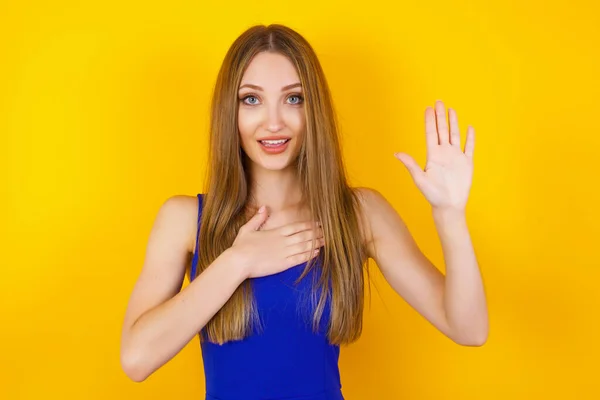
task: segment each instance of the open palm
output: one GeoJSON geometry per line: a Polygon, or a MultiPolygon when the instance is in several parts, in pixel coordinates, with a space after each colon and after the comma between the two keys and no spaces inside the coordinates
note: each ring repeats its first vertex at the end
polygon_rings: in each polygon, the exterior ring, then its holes
{"type": "Polygon", "coordinates": [[[473,174],[473,158],[475,135],[473,127],[468,126],[464,151],[460,149],[461,139],[456,112],[452,109],[448,110],[448,122],[446,118],[446,111],[443,101],[436,101],[435,108],[427,107],[425,113],[425,129],[426,135],[427,157],[425,168],[421,169],[412,157],[405,153],[395,153],[396,157],[405,165],[419,189],[434,209],[453,209],[464,211],[471,187],[473,174]]]}

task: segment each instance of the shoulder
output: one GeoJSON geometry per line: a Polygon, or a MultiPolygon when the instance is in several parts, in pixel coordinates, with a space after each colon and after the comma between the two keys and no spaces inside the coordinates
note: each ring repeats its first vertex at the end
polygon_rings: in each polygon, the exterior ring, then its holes
{"type": "Polygon", "coordinates": [[[367,187],[355,187],[352,188],[355,193],[358,200],[360,217],[359,221],[364,240],[368,247],[370,256],[375,253],[374,247],[377,237],[381,235],[383,225],[389,224],[390,222],[399,220],[400,217],[394,208],[390,203],[378,190],[367,187]]]}
{"type": "Polygon", "coordinates": [[[158,212],[156,220],[156,225],[170,231],[175,235],[186,241],[188,250],[193,253],[195,246],[195,242],[197,226],[198,210],[198,198],[195,196],[177,194],[171,196],[164,200],[158,212]]]}
{"type": "Polygon", "coordinates": [[[381,193],[374,188],[366,187],[353,187],[352,189],[357,195],[360,201],[362,207],[366,207],[367,208],[375,206],[379,202],[385,199],[381,193]]]}
{"type": "Polygon", "coordinates": [[[352,188],[357,194],[358,196],[362,214],[369,221],[369,225],[371,228],[376,225],[401,221],[399,222],[403,223],[402,219],[392,204],[378,191],[376,189],[364,187],[352,188]]]}
{"type": "Polygon", "coordinates": [[[174,195],[167,198],[162,204],[159,212],[168,215],[170,218],[179,219],[183,218],[187,220],[188,216],[197,216],[198,212],[198,200],[197,196],[183,195],[174,195]]]}
{"type": "Polygon", "coordinates": [[[353,187],[352,190],[356,197],[359,209],[358,210],[358,220],[363,241],[368,247],[371,247],[373,242],[373,229],[370,217],[372,215],[373,211],[381,207],[380,204],[382,200],[385,201],[382,195],[375,189],[367,187],[353,187]]]}

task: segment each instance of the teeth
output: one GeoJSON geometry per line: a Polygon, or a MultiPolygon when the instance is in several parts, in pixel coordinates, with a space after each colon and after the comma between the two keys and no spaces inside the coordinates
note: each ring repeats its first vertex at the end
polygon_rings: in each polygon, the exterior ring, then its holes
{"type": "Polygon", "coordinates": [[[265,144],[273,145],[277,145],[285,143],[288,140],[286,139],[282,139],[280,140],[262,140],[261,142],[265,144]]]}
{"type": "Polygon", "coordinates": [[[285,142],[285,139],[280,139],[282,140],[265,140],[262,142],[264,142],[268,144],[280,144],[285,142]]]}

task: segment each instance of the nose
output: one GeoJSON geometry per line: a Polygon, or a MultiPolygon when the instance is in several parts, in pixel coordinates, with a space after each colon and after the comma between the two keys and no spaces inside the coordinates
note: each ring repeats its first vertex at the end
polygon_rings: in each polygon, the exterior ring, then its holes
{"type": "Polygon", "coordinates": [[[267,108],[266,129],[272,132],[276,132],[282,129],[284,125],[282,116],[281,115],[281,111],[276,103],[267,108]]]}

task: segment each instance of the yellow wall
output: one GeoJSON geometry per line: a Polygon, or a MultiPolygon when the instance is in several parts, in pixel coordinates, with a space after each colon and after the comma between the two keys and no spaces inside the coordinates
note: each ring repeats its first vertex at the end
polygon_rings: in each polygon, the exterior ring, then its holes
{"type": "Polygon", "coordinates": [[[298,30],[315,46],[329,79],[342,124],[345,155],[353,184],[377,188],[390,200],[405,219],[423,250],[441,268],[443,260],[428,207],[393,151],[407,151],[423,164],[425,155],[423,110],[438,98],[457,109],[462,130],[470,123],[477,129],[476,171],[467,215],[489,295],[491,334],[484,348],[463,348],[447,340],[392,292],[379,275],[362,340],[341,352],[343,389],[348,400],[395,399],[592,399],[599,350],[597,334],[600,224],[598,184],[600,137],[599,67],[600,13],[593,1],[501,3],[455,1],[403,2],[395,6],[373,2],[348,8],[346,2],[218,2],[128,2],[10,1],[0,5],[1,258],[0,301],[0,399],[133,399],[202,398],[204,383],[197,339],[143,384],[130,383],[119,367],[119,334],[128,296],[142,264],[147,236],[158,207],[170,194],[197,194],[203,180],[210,92],[223,55],[236,36],[253,23],[281,22],[298,30]]]}

